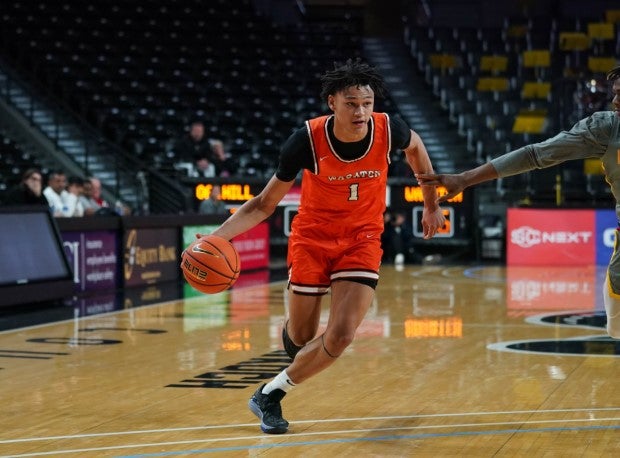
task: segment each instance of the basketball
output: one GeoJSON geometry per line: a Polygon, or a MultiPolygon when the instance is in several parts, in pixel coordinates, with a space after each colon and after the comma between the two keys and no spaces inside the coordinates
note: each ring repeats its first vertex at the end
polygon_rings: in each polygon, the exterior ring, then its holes
{"type": "Polygon", "coordinates": [[[237,251],[231,243],[223,238],[212,235],[206,235],[192,242],[183,252],[181,258],[181,269],[186,280],[194,289],[206,294],[214,294],[230,288],[238,278],[240,271],[240,259],[237,251]]]}

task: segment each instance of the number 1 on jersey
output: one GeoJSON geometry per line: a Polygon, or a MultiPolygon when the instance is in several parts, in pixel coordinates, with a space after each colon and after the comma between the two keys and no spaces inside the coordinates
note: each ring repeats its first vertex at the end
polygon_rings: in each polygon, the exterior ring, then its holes
{"type": "Polygon", "coordinates": [[[350,190],[350,194],[348,200],[350,201],[354,201],[358,200],[358,191],[359,183],[354,183],[349,186],[350,190]]]}

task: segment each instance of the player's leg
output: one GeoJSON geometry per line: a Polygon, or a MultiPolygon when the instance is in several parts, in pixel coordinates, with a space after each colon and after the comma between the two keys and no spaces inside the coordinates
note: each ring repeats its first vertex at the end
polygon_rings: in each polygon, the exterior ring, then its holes
{"type": "Polygon", "coordinates": [[[316,335],[320,321],[321,305],[322,295],[307,295],[299,294],[290,289],[288,290],[289,299],[288,316],[284,323],[282,333],[282,337],[284,348],[292,360],[305,344],[313,340],[316,335]]]}
{"type": "Polygon", "coordinates": [[[604,293],[604,302],[607,319],[607,331],[610,336],[617,339],[620,339],[620,290],[616,287],[615,289],[608,275],[605,282],[604,293]]]}
{"type": "Polygon", "coordinates": [[[324,243],[306,239],[298,232],[292,236],[289,240],[287,259],[289,269],[288,299],[287,317],[283,325],[282,336],[284,348],[292,360],[302,347],[315,337],[319,325],[321,309],[321,299],[328,292],[330,285],[329,270],[328,272],[329,256],[324,243]]]}
{"type": "MultiPolygon", "coordinates": [[[[318,328],[320,317],[321,295],[310,295],[296,294],[289,287],[289,304],[288,311],[289,319],[285,321],[283,332],[283,341],[284,347],[291,359],[295,360],[298,352],[304,349],[304,345],[315,336],[318,328]]],[[[249,408],[261,421],[261,430],[266,433],[275,434],[285,433],[288,429],[288,423],[283,417],[280,403],[286,394],[294,385],[287,373],[288,369],[283,371],[270,382],[259,387],[248,403],[249,408]]]]}
{"type": "MultiPolygon", "coordinates": [[[[291,236],[289,243],[288,257],[289,271],[289,293],[288,319],[283,330],[283,341],[285,349],[292,359],[296,359],[296,355],[303,345],[315,336],[319,322],[321,297],[328,291],[330,280],[325,270],[321,251],[316,249],[313,243],[304,243],[291,236]]],[[[288,423],[283,417],[280,403],[286,394],[294,385],[287,373],[286,369],[268,383],[259,387],[248,402],[249,409],[261,420],[261,428],[263,432],[274,434],[285,433],[288,429],[288,423]]]]}
{"type": "Polygon", "coordinates": [[[607,318],[607,331],[610,336],[615,338],[620,339],[620,252],[618,249],[619,242],[618,231],[617,229],[614,251],[609,264],[603,293],[604,297],[604,302],[607,318]]]}
{"type": "MultiPolygon", "coordinates": [[[[250,410],[261,419],[261,428],[263,432],[274,434],[285,433],[288,429],[288,422],[283,418],[280,403],[286,393],[297,384],[326,369],[337,359],[352,341],[356,331],[372,303],[374,296],[374,290],[371,286],[351,281],[336,281],[332,286],[332,300],[330,308],[330,316],[325,332],[304,346],[297,355],[290,366],[279,374],[270,382],[258,388],[248,403],[250,410]]],[[[300,305],[307,301],[311,305],[309,299],[300,300],[300,305]]]]}
{"type": "Polygon", "coordinates": [[[332,284],[332,293],[329,318],[326,331],[304,346],[286,372],[290,380],[294,384],[300,383],[329,367],[344,351],[351,343],[358,328],[371,305],[374,297],[374,289],[367,285],[352,281],[337,281],[332,284]]]}
{"type": "Polygon", "coordinates": [[[288,423],[282,416],[280,402],[287,392],[297,384],[329,367],[351,342],[358,327],[372,304],[381,257],[380,239],[363,236],[342,254],[340,245],[334,244],[334,248],[338,250],[338,262],[332,262],[326,247],[327,241],[319,245],[322,249],[317,249],[315,244],[297,240],[294,244],[290,238],[288,255],[290,300],[289,311],[291,328],[295,338],[309,338],[317,332],[320,316],[320,296],[325,294],[330,286],[332,291],[329,317],[326,331],[306,344],[294,358],[293,363],[268,383],[260,387],[249,401],[249,407],[261,420],[261,430],[270,433],[282,433],[287,431],[288,423]]]}

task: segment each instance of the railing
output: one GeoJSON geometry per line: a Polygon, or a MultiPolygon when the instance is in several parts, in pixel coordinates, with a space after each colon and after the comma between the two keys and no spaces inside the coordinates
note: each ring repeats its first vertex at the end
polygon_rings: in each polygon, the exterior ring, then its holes
{"type": "Polygon", "coordinates": [[[187,211],[185,195],[182,188],[150,166],[107,139],[64,101],[43,88],[35,81],[26,81],[0,59],[0,97],[23,116],[27,129],[21,129],[26,132],[33,128],[50,141],[48,151],[40,151],[40,154],[50,154],[63,167],[73,174],[99,177],[104,186],[103,195],[108,201],[122,200],[140,214],[163,212],[183,213],[187,211]]]}

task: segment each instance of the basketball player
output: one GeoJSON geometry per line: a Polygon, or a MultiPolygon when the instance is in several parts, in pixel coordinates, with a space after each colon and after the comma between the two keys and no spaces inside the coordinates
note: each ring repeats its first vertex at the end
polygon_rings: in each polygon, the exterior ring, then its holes
{"type": "MultiPolygon", "coordinates": [[[[299,211],[293,222],[288,246],[289,290],[289,315],[283,330],[284,347],[293,360],[291,365],[271,381],[257,390],[249,401],[250,410],[261,419],[261,430],[267,433],[286,433],[289,424],[282,416],[280,402],[289,390],[332,365],[349,345],[372,302],[379,275],[379,268],[382,254],[381,241],[390,149],[397,148],[404,150],[409,164],[416,173],[433,173],[433,168],[422,139],[401,120],[374,111],[375,97],[385,93],[384,82],[376,69],[358,60],[349,60],[322,75],[322,97],[333,114],[308,120],[303,127],[293,133],[283,145],[277,170],[262,192],[244,204],[213,233],[228,240],[248,230],[271,215],[280,201],[292,187],[299,172],[303,170],[299,211]],[[330,313],[326,331],[317,337],[322,298],[331,287],[330,313]]],[[[423,188],[424,206],[422,221],[424,238],[431,238],[444,223],[443,213],[436,203],[437,195],[434,185],[423,188]]]]}
{"type": "Polygon", "coordinates": [[[501,177],[507,177],[540,168],[550,167],[572,159],[601,158],[606,179],[616,200],[616,212],[619,219],[619,226],[616,232],[615,248],[609,264],[603,293],[607,319],[607,331],[612,338],[620,339],[620,250],[618,249],[620,224],[620,67],[616,67],[607,74],[607,80],[613,83],[612,90],[614,96],[612,100],[613,111],[599,111],[578,122],[567,132],[563,132],[543,142],[525,146],[496,158],[481,166],[458,174],[417,174],[416,177],[422,185],[443,185],[449,192],[438,199],[438,203],[451,198],[470,186],[501,177]]]}

